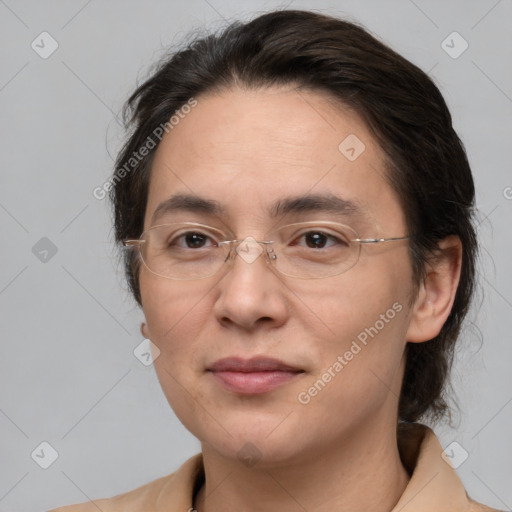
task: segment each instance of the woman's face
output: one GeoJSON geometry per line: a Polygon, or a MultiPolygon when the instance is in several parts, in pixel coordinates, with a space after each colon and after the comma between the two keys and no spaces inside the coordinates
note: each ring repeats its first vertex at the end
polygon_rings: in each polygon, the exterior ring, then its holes
{"type": "MultiPolygon", "coordinates": [[[[224,457],[234,458],[251,449],[262,462],[283,463],[320,453],[370,425],[394,425],[403,369],[403,354],[411,312],[412,274],[406,241],[363,245],[358,263],[344,274],[322,279],[297,279],[272,272],[262,256],[251,262],[237,255],[230,270],[202,280],[171,280],[156,276],[141,265],[140,282],[143,309],[147,324],[144,332],[161,351],[154,364],[162,387],[174,412],[190,432],[224,457]],[[257,356],[272,357],[303,371],[266,392],[242,392],[226,388],[213,372],[206,370],[217,360],[228,357],[251,358],[257,356]]],[[[268,240],[268,231],[275,226],[305,221],[338,221],[353,226],[361,238],[392,237],[407,235],[403,212],[394,193],[384,178],[383,153],[358,116],[329,102],[323,94],[278,87],[248,92],[235,88],[221,94],[196,97],[197,105],[162,139],[154,158],[145,221],[145,230],[156,223],[151,219],[158,205],[175,194],[185,194],[218,202],[225,212],[215,215],[199,211],[178,211],[159,218],[157,223],[196,222],[231,231],[232,239],[268,240]],[[303,210],[275,219],[268,211],[277,200],[313,195],[334,195],[357,205],[358,212],[303,210]]]]}

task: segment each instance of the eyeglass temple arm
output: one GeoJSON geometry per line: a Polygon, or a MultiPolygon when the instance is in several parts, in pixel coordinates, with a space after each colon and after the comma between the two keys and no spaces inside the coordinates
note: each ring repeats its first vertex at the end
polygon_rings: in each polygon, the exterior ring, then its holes
{"type": "Polygon", "coordinates": [[[361,243],[365,243],[369,244],[372,243],[387,242],[403,240],[410,238],[410,236],[405,236],[401,237],[383,238],[360,239],[356,239],[352,240],[361,243]]]}
{"type": "Polygon", "coordinates": [[[126,247],[138,246],[145,242],[145,240],[137,239],[128,239],[123,241],[123,245],[126,247]]]}

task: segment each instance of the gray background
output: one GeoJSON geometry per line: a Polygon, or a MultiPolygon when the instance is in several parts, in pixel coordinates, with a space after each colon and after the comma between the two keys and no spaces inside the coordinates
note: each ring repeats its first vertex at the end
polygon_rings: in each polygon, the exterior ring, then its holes
{"type": "Polygon", "coordinates": [[[277,7],[314,9],[360,21],[385,42],[431,74],[447,99],[456,127],[467,148],[478,190],[479,230],[483,248],[479,271],[481,289],[463,335],[453,379],[462,413],[456,416],[454,426],[442,425],[435,429],[444,447],[456,440],[470,455],[457,470],[472,498],[509,511],[512,505],[511,468],[512,391],[510,381],[512,310],[512,273],[510,269],[512,202],[512,133],[511,0],[451,1],[400,0],[388,1],[320,1],[266,2],[225,0],[152,1],[0,1],[1,66],[0,71],[1,139],[0,223],[2,231],[0,279],[1,344],[0,371],[0,511],[36,511],[124,492],[177,469],[187,458],[199,451],[200,444],[179,422],[168,405],[151,366],[145,367],[132,353],[142,339],[139,330],[142,315],[128,295],[120,267],[114,256],[108,202],[95,199],[91,192],[108,178],[123,136],[115,118],[130,91],[168,44],[176,44],[194,27],[218,28],[233,18],[245,19],[277,7]],[[56,461],[46,470],[35,463],[30,454],[45,440],[60,453],[56,461]],[[48,59],[42,59],[30,46],[42,31],[48,31],[60,46],[48,59]],[[440,44],[455,30],[470,44],[459,58],[449,56],[440,44]],[[47,246],[50,239],[58,252],[39,253],[47,246]]]}

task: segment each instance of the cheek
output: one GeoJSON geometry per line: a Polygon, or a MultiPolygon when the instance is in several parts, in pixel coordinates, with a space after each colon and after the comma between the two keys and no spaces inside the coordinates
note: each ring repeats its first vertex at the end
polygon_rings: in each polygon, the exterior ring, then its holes
{"type": "Polygon", "coordinates": [[[317,339],[326,340],[326,346],[351,340],[378,322],[378,330],[388,332],[388,324],[396,324],[397,309],[404,309],[407,304],[408,276],[406,271],[397,270],[388,265],[370,265],[361,260],[361,265],[324,283],[317,281],[305,282],[294,290],[297,301],[293,312],[298,322],[302,324],[307,331],[317,339]]]}
{"type": "Polygon", "coordinates": [[[201,334],[204,330],[206,300],[204,286],[199,291],[193,283],[177,283],[162,279],[154,279],[150,276],[145,276],[140,280],[143,309],[151,340],[161,352],[154,362],[154,366],[160,385],[169,404],[186,428],[193,433],[197,427],[195,418],[202,414],[200,404],[204,407],[208,405],[208,397],[203,396],[197,386],[197,378],[203,370],[204,363],[202,357],[205,347],[200,346],[201,334]]]}
{"type": "Polygon", "coordinates": [[[373,386],[380,378],[389,385],[394,382],[405,346],[405,335],[408,325],[408,295],[411,285],[411,276],[406,260],[394,261],[382,257],[362,259],[359,266],[331,281],[328,286],[315,288],[311,285],[302,295],[306,307],[300,316],[309,338],[318,340],[317,361],[322,363],[316,367],[315,378],[321,377],[328,370],[340,377],[336,379],[340,386],[340,393],[350,392],[355,396],[361,394],[366,386],[373,386]]]}
{"type": "Polygon", "coordinates": [[[326,418],[326,411],[329,417],[320,428],[325,434],[342,431],[352,425],[362,424],[370,417],[375,417],[376,411],[387,405],[397,406],[401,379],[400,365],[404,347],[405,321],[406,309],[397,302],[384,304],[380,307],[371,307],[338,315],[338,322],[336,330],[338,337],[334,344],[321,340],[319,359],[322,363],[301,388],[301,399],[311,401],[304,408],[304,413],[308,416],[326,418]]]}
{"type": "Polygon", "coordinates": [[[196,344],[200,337],[204,322],[204,284],[200,290],[198,283],[184,282],[175,282],[150,276],[141,276],[140,283],[143,311],[152,342],[160,349],[160,356],[155,364],[156,369],[164,367],[173,373],[183,371],[186,367],[195,369],[198,365],[196,354],[198,352],[196,344]]]}
{"type": "Polygon", "coordinates": [[[323,364],[317,368],[317,374],[324,373],[329,369],[345,376],[351,383],[358,382],[357,386],[372,378],[371,371],[391,381],[400,361],[405,344],[405,333],[407,329],[407,310],[404,304],[391,296],[387,298],[382,297],[375,301],[356,306],[352,303],[344,303],[345,307],[341,309],[327,305],[319,308],[325,318],[330,317],[330,338],[316,337],[320,342],[318,349],[320,353],[318,359],[323,364]]]}
{"type": "Polygon", "coordinates": [[[182,321],[187,322],[190,315],[194,315],[194,308],[204,294],[204,286],[192,281],[177,281],[163,278],[153,275],[143,268],[139,280],[141,293],[142,305],[147,324],[153,337],[162,341],[174,331],[178,330],[182,321]]]}

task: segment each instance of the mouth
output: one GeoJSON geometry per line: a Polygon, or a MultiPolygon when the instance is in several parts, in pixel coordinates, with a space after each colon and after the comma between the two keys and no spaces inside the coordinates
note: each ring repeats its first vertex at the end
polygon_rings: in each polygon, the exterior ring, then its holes
{"type": "Polygon", "coordinates": [[[257,357],[247,360],[237,357],[229,357],[217,361],[207,368],[207,371],[211,373],[218,383],[228,390],[240,394],[259,394],[268,392],[293,380],[306,372],[304,370],[290,365],[276,359],[264,357],[257,357]]]}

